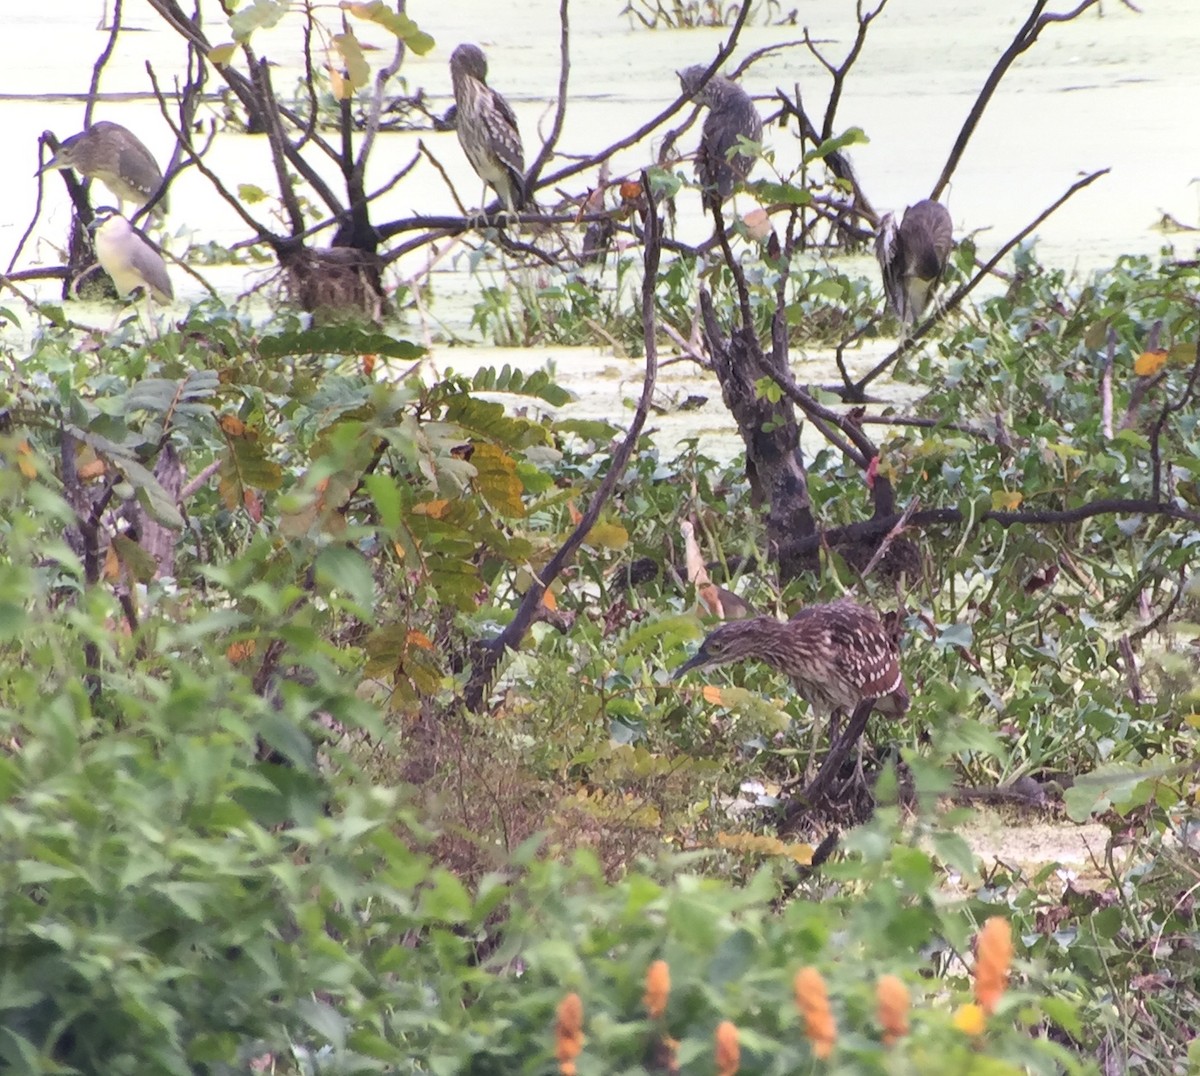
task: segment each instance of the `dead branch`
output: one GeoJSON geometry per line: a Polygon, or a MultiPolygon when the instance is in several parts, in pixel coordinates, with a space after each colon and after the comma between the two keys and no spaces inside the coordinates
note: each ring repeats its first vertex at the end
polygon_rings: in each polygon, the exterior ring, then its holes
{"type": "MultiPolygon", "coordinates": [[[[535,575],[512,620],[496,638],[475,647],[474,666],[463,696],[464,705],[473,712],[481,711],[501,658],[507,650],[516,648],[535,619],[546,590],[568,564],[591,530],[629,463],[648,416],[657,375],[655,295],[661,247],[658,242],[662,223],[651,206],[645,220],[644,273],[642,295],[642,317],[646,362],[642,392],[635,413],[625,437],[614,453],[608,470],[575,529],[543,569],[535,575]]],[[[648,189],[649,177],[643,173],[642,182],[648,189]]]]}
{"type": "MultiPolygon", "coordinates": [[[[549,186],[591,168],[629,146],[634,145],[653,132],[672,116],[691,103],[690,98],[682,92],[670,105],[633,132],[595,154],[585,157],[547,177],[539,186],[549,186]]],[[[718,71],[735,50],[738,38],[748,16],[753,0],[743,0],[737,16],[726,39],[705,74],[704,81],[718,71]]]]}
{"type": "MultiPolygon", "coordinates": [[[[1006,511],[985,509],[966,516],[957,506],[914,511],[907,524],[910,529],[990,522],[1005,528],[1018,525],[1067,526],[1102,515],[1148,515],[1200,524],[1200,513],[1174,503],[1149,499],[1103,499],[1062,510],[1046,510],[1006,511]]],[[[823,540],[832,546],[850,543],[869,543],[877,541],[903,519],[903,512],[893,514],[826,530],[822,535],[797,539],[794,550],[798,554],[817,552],[823,540]]]]}
{"type": "Polygon", "coordinates": [[[1004,244],[969,281],[956,290],[945,302],[940,304],[907,338],[857,382],[851,393],[837,386],[829,387],[829,391],[842,394],[845,399],[855,402],[862,402],[865,388],[903,356],[914,350],[916,346],[932,328],[960,304],[1006,255],[1013,248],[1078,192],[1109,172],[1109,167],[1094,172],[1075,182],[1068,190],[1024,228],[1004,244]]]}
{"type": "Polygon", "coordinates": [[[873,10],[864,14],[862,0],[857,0],[856,9],[857,29],[855,39],[849,51],[841,63],[835,66],[827,61],[817,49],[806,28],[804,32],[804,41],[807,48],[830,73],[832,84],[821,131],[821,142],[832,137],[836,112],[844,87],[846,77],[850,69],[861,53],[871,22],[882,12],[888,0],[879,0],[878,6],[873,10]]]}
{"type": "Polygon", "coordinates": [[[570,62],[568,0],[560,0],[559,16],[560,22],[560,71],[555,112],[551,130],[527,175],[526,181],[530,191],[536,187],[538,175],[553,154],[562,130],[565,119],[570,62]]]}
{"type": "Polygon", "coordinates": [[[1004,76],[1016,58],[1033,45],[1044,28],[1051,23],[1072,21],[1099,0],[1084,0],[1070,13],[1042,15],[1048,0],[1036,0],[1027,20],[1018,30],[1012,41],[988,76],[962,127],[940,175],[929,196],[932,200],[937,200],[948,184],[983,113],[1004,76]]]}

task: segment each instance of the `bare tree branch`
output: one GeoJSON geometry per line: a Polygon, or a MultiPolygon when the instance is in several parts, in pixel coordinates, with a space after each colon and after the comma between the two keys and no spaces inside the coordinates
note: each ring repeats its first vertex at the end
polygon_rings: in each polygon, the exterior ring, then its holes
{"type": "Polygon", "coordinates": [[[948,184],[983,113],[1004,76],[1016,58],[1034,44],[1042,30],[1051,23],[1070,21],[1095,4],[1099,0],[1084,0],[1068,14],[1041,15],[1049,0],[1036,0],[1030,14],[988,76],[962,127],[940,175],[929,196],[932,200],[937,200],[948,184]]]}
{"type": "MultiPolygon", "coordinates": [[[[954,292],[945,302],[941,304],[903,341],[886,357],[858,381],[852,393],[846,393],[844,398],[860,402],[867,386],[903,356],[911,352],[925,335],[966,297],[980,282],[1007,254],[1015,246],[1056,211],[1075,194],[1109,172],[1109,167],[1094,172],[1075,182],[1069,189],[1022,230],[1006,242],[970,280],[954,292]]],[[[828,390],[835,392],[844,391],[835,386],[828,390]]]]}
{"type": "MultiPolygon", "coordinates": [[[[648,416],[657,375],[655,295],[661,246],[658,241],[662,224],[650,205],[645,221],[644,274],[642,292],[642,317],[646,364],[642,391],[635,413],[625,437],[614,453],[608,469],[576,528],[543,569],[535,575],[513,619],[496,638],[477,647],[471,677],[464,691],[464,703],[470,711],[479,712],[504,651],[517,646],[536,617],[546,590],[566,566],[587,537],[629,463],[648,416]]],[[[643,174],[643,183],[648,185],[648,177],[643,174]]]]}
{"type": "Polygon", "coordinates": [[[550,132],[526,177],[528,189],[535,189],[540,172],[552,155],[559,139],[565,120],[568,84],[570,68],[569,0],[560,0],[559,16],[560,20],[560,70],[554,119],[550,132]]]}

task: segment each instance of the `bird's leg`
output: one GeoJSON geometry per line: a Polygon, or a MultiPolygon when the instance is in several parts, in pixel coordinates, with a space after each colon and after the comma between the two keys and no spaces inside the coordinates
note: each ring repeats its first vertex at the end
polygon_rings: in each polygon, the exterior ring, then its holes
{"type": "Polygon", "coordinates": [[[830,749],[822,766],[817,775],[806,787],[801,795],[808,803],[815,803],[818,797],[825,793],[839,770],[851,746],[859,741],[864,732],[875,703],[875,699],[867,699],[856,706],[845,729],[839,737],[831,743],[830,749]]]}
{"type": "MultiPolygon", "coordinates": [[[[810,730],[810,738],[809,751],[803,777],[806,788],[812,781],[817,771],[817,755],[823,730],[816,712],[810,707],[810,715],[812,719],[812,724],[810,730]]],[[[831,717],[830,727],[831,731],[831,743],[833,738],[833,730],[836,719],[836,710],[835,716],[831,717]]]]}

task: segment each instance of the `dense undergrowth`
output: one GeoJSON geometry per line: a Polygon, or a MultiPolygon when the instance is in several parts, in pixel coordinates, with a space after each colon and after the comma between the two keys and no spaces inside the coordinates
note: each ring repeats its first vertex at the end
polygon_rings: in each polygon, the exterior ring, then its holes
{"type": "MultiPolygon", "coordinates": [[[[1114,510],[1004,524],[982,518],[996,509],[1051,513],[1161,494],[1184,513],[1198,504],[1195,405],[1174,409],[1195,375],[1197,269],[1130,259],[1084,283],[1024,262],[1007,293],[957,317],[897,375],[920,386],[927,427],[897,424],[881,458],[901,503],[960,509],[968,523],[914,529],[922,570],[902,585],[870,578],[857,594],[902,616],[912,710],[869,731],[877,810],[818,874],[802,870],[820,831],[785,842],[771,828],[772,797],[805,770],[815,731],[805,707],[775,675],[751,665],[714,678],[718,691],[668,681],[704,629],[683,566],[679,521],[694,518],[714,575],[761,610],[783,612],[856,584],[839,557],[780,592],[764,565],[759,515],[742,474],[693,450],[670,460],[649,439],[520,652],[508,658],[483,714],[458,706],[476,640],[495,634],[606,471],[617,427],[555,420],[567,393],[548,376],[489,370],[427,382],[408,372],[420,349],[375,332],[248,324],[214,303],[147,340],[134,319],[106,340],[40,320],[30,349],[8,349],[3,411],[0,744],[0,1056],[10,1072],[555,1072],[557,1006],[572,991],[583,999],[585,1038],[578,1073],[669,1071],[668,1039],[681,1072],[718,1072],[712,1037],[722,1019],[738,1027],[741,1072],[808,1072],[814,1051],[791,997],[795,971],[809,964],[823,972],[837,1029],[832,1072],[1196,1071],[1196,732],[1191,580],[1197,529],[1189,519],[1114,510]],[[1086,884],[1053,865],[979,867],[958,830],[971,812],[945,798],[954,786],[991,787],[1036,780],[1045,817],[1107,823],[1113,835],[1086,884]],[[997,913],[1014,924],[1013,984],[978,1036],[964,1017],[975,927],[997,913]],[[876,980],[898,974],[912,993],[911,1031],[887,1049],[875,1013],[876,980]],[[655,959],[670,965],[671,997],[661,1018],[646,1016],[644,974],[655,959]],[[167,576],[147,549],[155,525],[172,535],[167,576]],[[186,480],[213,469],[178,497],[169,492],[168,444],[186,480]]],[[[860,477],[829,450],[809,460],[812,501],[823,526],[869,512],[860,477]]],[[[585,339],[592,317],[635,353],[634,315],[554,308],[557,339],[585,339]]],[[[840,282],[849,324],[879,301],[864,284],[840,282]]],[[[679,317],[684,273],[671,269],[659,317],[679,317]]]]}

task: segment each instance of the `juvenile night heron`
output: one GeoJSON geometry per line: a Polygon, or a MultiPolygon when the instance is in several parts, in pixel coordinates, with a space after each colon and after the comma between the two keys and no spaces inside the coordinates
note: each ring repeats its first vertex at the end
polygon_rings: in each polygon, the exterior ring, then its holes
{"type": "Polygon", "coordinates": [[[786,622],[767,615],[726,622],[709,634],[693,657],[673,673],[676,680],[690,670],[746,660],[759,660],[791,678],[799,695],[823,713],[853,709],[863,702],[873,699],[881,712],[898,717],[907,710],[909,698],[900,667],[897,646],[875,613],[847,598],[831,603],[805,606],[786,622]]]}
{"type": "Polygon", "coordinates": [[[502,96],[487,85],[487,62],[484,52],[475,44],[461,44],[453,52],[450,63],[453,90],[456,103],[456,129],[460,143],[473,168],[483,181],[494,189],[509,212],[516,212],[527,204],[522,142],[516,118],[510,106],[502,96]]]}
{"type": "MultiPolygon", "coordinates": [[[[80,133],[64,140],[56,154],[40,171],[44,172],[67,168],[103,182],[122,205],[129,201],[139,208],[146,204],[162,185],[163,176],[154,158],[142,142],[127,128],[109,121],[99,121],[80,133]]],[[[160,215],[166,212],[166,195],[156,202],[153,212],[160,215]]]]}
{"type": "Polygon", "coordinates": [[[945,268],[953,243],[953,228],[949,212],[939,203],[926,199],[906,209],[901,223],[897,226],[893,214],[888,213],[881,219],[876,239],[876,254],[881,268],[884,288],[889,305],[905,325],[915,322],[924,312],[933,298],[934,289],[945,268]]]}
{"type": "Polygon", "coordinates": [[[736,182],[746,180],[756,160],[755,156],[736,151],[740,136],[753,143],[761,143],[763,129],[761,119],[749,95],[732,80],[715,74],[705,85],[702,80],[707,69],[706,65],[695,65],[678,72],[682,90],[700,104],[708,107],[709,111],[703,127],[701,143],[696,156],[696,173],[704,193],[705,206],[726,201],[733,192],[736,182]]]}
{"type": "Polygon", "coordinates": [[[98,262],[113,280],[119,294],[123,297],[139,289],[161,304],[166,305],[173,301],[173,289],[164,260],[157,250],[123,217],[110,208],[106,207],[99,210],[93,224],[95,249],[98,262]]]}

